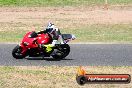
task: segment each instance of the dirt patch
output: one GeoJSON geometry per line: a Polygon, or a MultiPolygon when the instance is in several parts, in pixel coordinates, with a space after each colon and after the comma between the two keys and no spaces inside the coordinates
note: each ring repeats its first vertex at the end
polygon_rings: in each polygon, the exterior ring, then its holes
{"type": "Polygon", "coordinates": [[[110,9],[108,10],[101,9],[104,7],[95,8],[97,7],[90,7],[86,8],[82,7],[62,7],[64,8],[56,7],[28,7],[30,8],[22,7],[17,7],[19,8],[14,7],[8,8],[10,7],[4,7],[0,8],[0,24],[2,24],[2,26],[12,26],[13,23],[13,26],[18,26],[19,23],[19,27],[23,26],[30,27],[38,25],[41,26],[46,26],[47,22],[52,22],[56,24],[61,28],[67,28],[85,26],[91,24],[127,24],[132,23],[132,10],[130,6],[128,10],[115,9],[117,10],[110,9]]]}

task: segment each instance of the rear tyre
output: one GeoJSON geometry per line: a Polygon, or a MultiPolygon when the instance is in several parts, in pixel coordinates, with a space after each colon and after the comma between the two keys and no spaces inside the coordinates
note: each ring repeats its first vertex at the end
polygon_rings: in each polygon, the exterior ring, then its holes
{"type": "Polygon", "coordinates": [[[26,54],[22,54],[21,51],[22,53],[22,48],[18,45],[13,49],[12,54],[12,56],[17,59],[21,59],[25,58],[26,54]]]}
{"type": "Polygon", "coordinates": [[[53,58],[58,59],[62,59],[66,57],[68,54],[69,56],[70,50],[70,46],[67,44],[64,44],[57,46],[57,50],[56,54],[52,56],[53,58]]]}

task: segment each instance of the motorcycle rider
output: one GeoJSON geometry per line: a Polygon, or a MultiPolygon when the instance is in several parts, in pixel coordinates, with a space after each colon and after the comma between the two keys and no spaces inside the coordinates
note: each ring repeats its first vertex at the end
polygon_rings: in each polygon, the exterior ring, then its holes
{"type": "Polygon", "coordinates": [[[40,45],[40,47],[46,47],[46,52],[49,52],[53,49],[51,48],[55,46],[55,44],[64,44],[63,39],[61,35],[60,31],[57,27],[56,28],[54,24],[49,22],[47,27],[45,28],[44,29],[44,30],[39,31],[38,34],[47,33],[51,36],[53,40],[51,44],[44,45],[40,45]]]}

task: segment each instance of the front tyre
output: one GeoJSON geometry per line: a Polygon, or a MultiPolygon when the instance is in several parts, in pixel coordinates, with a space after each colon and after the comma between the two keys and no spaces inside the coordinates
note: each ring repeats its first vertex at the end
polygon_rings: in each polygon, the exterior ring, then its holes
{"type": "Polygon", "coordinates": [[[20,53],[22,52],[22,48],[18,45],[13,49],[12,54],[12,56],[17,59],[22,59],[27,55],[20,53]]]}
{"type": "Polygon", "coordinates": [[[64,44],[57,46],[57,50],[56,54],[52,56],[53,58],[58,59],[62,59],[66,57],[68,54],[69,56],[70,50],[70,46],[67,44],[64,44]]]}

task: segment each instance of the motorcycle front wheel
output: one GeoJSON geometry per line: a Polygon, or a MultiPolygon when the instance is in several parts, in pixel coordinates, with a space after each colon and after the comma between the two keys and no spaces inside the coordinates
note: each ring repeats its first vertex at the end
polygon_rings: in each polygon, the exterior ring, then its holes
{"type": "Polygon", "coordinates": [[[12,50],[12,56],[17,59],[22,59],[26,57],[26,55],[21,53],[22,52],[22,48],[18,45],[12,50]]]}
{"type": "Polygon", "coordinates": [[[62,59],[66,57],[68,54],[69,56],[70,50],[70,46],[67,44],[61,44],[63,45],[58,45],[57,47],[57,51],[55,55],[52,56],[53,58],[58,59],[62,59]]]}

